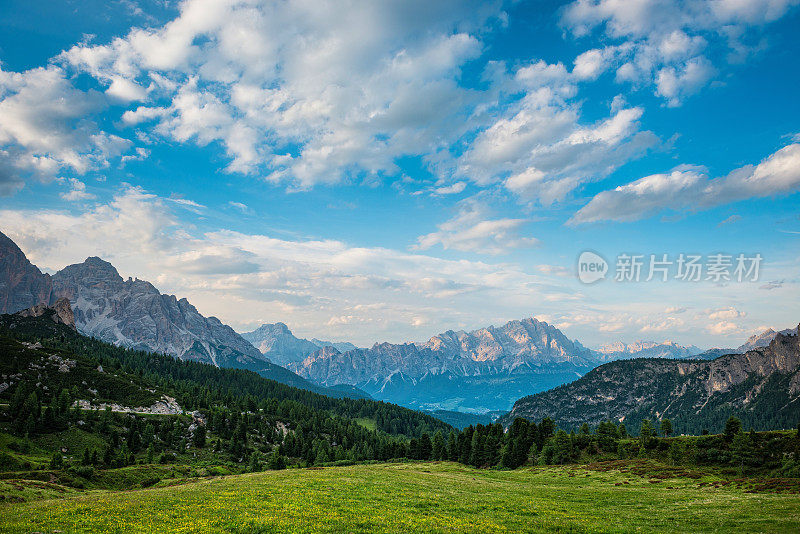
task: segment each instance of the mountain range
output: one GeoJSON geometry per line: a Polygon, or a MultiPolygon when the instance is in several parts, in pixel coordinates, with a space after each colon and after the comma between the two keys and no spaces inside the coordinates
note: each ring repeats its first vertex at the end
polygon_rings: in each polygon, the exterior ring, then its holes
{"type": "Polygon", "coordinates": [[[499,327],[490,326],[467,332],[448,330],[424,342],[378,343],[369,348],[358,348],[350,343],[297,338],[284,323],[265,324],[241,335],[215,317],[205,317],[184,298],[163,294],[147,281],[121,277],[113,265],[95,256],[66,267],[52,275],[42,273],[8,237],[0,233],[0,313],[10,313],[40,305],[52,305],[64,299],[70,302],[77,331],[125,347],[156,352],[222,367],[245,368],[294,386],[335,396],[372,397],[428,411],[456,411],[483,414],[509,410],[517,399],[574,381],[603,363],[640,358],[711,359],[734,352],[743,352],[769,343],[778,334],[772,329],[751,338],[738,349],[713,349],[707,351],[670,342],[643,341],[608,344],[592,350],[565,336],[558,328],[533,318],[511,321],[499,327]]]}
{"type": "Polygon", "coordinates": [[[518,400],[510,413],[500,420],[508,426],[517,416],[533,420],[550,417],[563,427],[574,428],[585,422],[595,425],[605,420],[624,422],[635,430],[643,419],[672,418],[679,432],[697,433],[706,428],[721,428],[728,416],[735,412],[747,426],[759,429],[792,427],[797,424],[797,415],[800,410],[800,327],[794,330],[775,334],[767,346],[758,347],[741,354],[729,354],[710,361],[658,359],[621,360],[599,366],[574,382],[518,400]]]}
{"type": "Polygon", "coordinates": [[[219,367],[241,368],[255,371],[265,377],[296,387],[337,397],[348,396],[362,398],[368,396],[347,385],[331,389],[321,387],[272,362],[235,331],[215,317],[205,317],[186,299],[160,293],[151,283],[137,279],[123,279],[111,264],[97,257],[89,257],[82,263],[70,265],[52,275],[41,272],[11,239],[0,232],[0,314],[16,312],[38,306],[55,305],[64,300],[70,302],[75,326],[80,333],[124,347],[171,355],[180,359],[206,363],[219,367]]]}
{"type": "Polygon", "coordinates": [[[283,366],[304,360],[307,356],[325,347],[333,347],[339,351],[348,351],[358,348],[350,342],[332,342],[319,340],[315,338],[309,340],[295,337],[286,324],[280,322],[272,324],[264,324],[252,332],[241,333],[242,337],[256,347],[261,353],[272,361],[283,366]]]}

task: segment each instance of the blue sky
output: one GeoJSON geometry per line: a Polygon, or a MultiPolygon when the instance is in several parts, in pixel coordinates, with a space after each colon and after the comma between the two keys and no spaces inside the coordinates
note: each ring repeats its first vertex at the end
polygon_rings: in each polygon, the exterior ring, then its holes
{"type": "Polygon", "coordinates": [[[800,6],[789,0],[502,2],[232,2],[194,0],[185,2],[3,2],[0,31],[0,229],[16,240],[37,265],[52,271],[95,254],[113,262],[123,275],[148,279],[163,291],[187,297],[205,314],[217,316],[241,332],[264,322],[285,321],[297,334],[357,342],[422,340],[445,329],[474,328],[529,316],[545,319],[591,347],[614,340],[670,340],[702,346],[732,346],[764,327],[786,328],[799,322],[800,156],[800,6]],[[643,255],[762,255],[759,277],[753,281],[648,281],[622,283],[612,280],[618,254],[643,255]],[[612,265],[609,279],[587,286],[576,278],[576,260],[583,250],[597,251],[612,265]]]}

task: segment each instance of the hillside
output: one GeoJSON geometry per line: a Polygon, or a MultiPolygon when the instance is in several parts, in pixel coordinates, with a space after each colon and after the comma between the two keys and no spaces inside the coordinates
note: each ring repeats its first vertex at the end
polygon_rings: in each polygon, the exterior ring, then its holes
{"type": "Polygon", "coordinates": [[[615,361],[598,367],[572,383],[518,400],[509,414],[501,419],[506,426],[519,416],[532,420],[551,416],[560,426],[575,427],[585,422],[596,424],[604,420],[623,421],[631,428],[637,428],[642,419],[671,418],[677,432],[698,433],[703,429],[718,430],[732,412],[741,418],[745,426],[758,429],[789,428],[797,424],[800,411],[800,339],[796,330],[793,335],[776,334],[768,346],[740,354],[730,354],[710,361],[647,359],[615,361]]]}
{"type": "MultiPolygon", "coordinates": [[[[437,430],[450,430],[449,426],[434,418],[399,406],[364,399],[334,398],[293,387],[263,377],[251,371],[219,368],[205,364],[177,360],[169,356],[123,348],[81,335],[67,325],[54,322],[50,316],[53,312],[35,317],[25,317],[20,314],[0,316],[1,361],[5,381],[0,398],[12,398],[21,388],[31,392],[44,382],[45,387],[38,389],[39,402],[46,404],[63,389],[68,389],[73,400],[82,399],[141,406],[167,395],[175,399],[183,410],[208,410],[214,406],[234,407],[251,403],[295,403],[319,417],[369,418],[375,420],[379,430],[392,434],[416,435],[437,430]],[[113,382],[115,376],[130,386],[113,382]],[[87,397],[86,391],[96,391],[87,397]]],[[[298,414],[295,424],[303,422],[298,414]]]]}

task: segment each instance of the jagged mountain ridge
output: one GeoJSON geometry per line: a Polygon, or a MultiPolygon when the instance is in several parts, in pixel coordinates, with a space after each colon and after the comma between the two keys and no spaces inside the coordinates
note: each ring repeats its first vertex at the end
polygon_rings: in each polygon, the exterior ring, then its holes
{"type": "Polygon", "coordinates": [[[13,313],[30,308],[38,304],[51,303],[52,299],[52,281],[50,276],[41,272],[36,266],[31,263],[19,247],[9,238],[0,231],[0,314],[13,313]]]}
{"type": "Polygon", "coordinates": [[[603,361],[611,361],[619,359],[652,357],[650,358],[691,358],[702,353],[702,349],[695,346],[683,346],[671,341],[666,341],[661,343],[653,341],[636,341],[629,344],[620,342],[605,344],[595,350],[595,355],[598,360],[603,361]]]}
{"type": "Polygon", "coordinates": [[[743,344],[736,349],[735,352],[742,353],[761,347],[765,347],[769,345],[772,340],[779,334],[787,335],[792,333],[794,329],[785,329],[777,332],[771,328],[769,328],[759,334],[754,334],[743,344]]]}
{"type": "Polygon", "coordinates": [[[302,361],[289,364],[289,368],[302,376],[321,384],[348,383],[366,391],[377,398],[419,408],[482,412],[510,407],[516,396],[527,391],[539,391],[576,378],[593,367],[592,353],[580,344],[570,340],[558,329],[546,323],[531,318],[520,321],[511,321],[501,327],[490,327],[468,332],[448,331],[433,337],[424,343],[377,343],[370,348],[341,352],[332,347],[325,347],[311,354],[302,361]]]}
{"type": "Polygon", "coordinates": [[[333,347],[340,351],[352,350],[356,348],[354,344],[343,342],[330,342],[319,340],[315,338],[311,340],[296,338],[286,324],[279,322],[272,324],[263,324],[254,331],[240,334],[242,337],[256,347],[264,356],[281,365],[302,361],[309,355],[324,347],[333,347]]]}
{"type": "Polygon", "coordinates": [[[604,420],[621,421],[635,425],[645,418],[655,419],[670,418],[686,431],[700,431],[700,427],[719,427],[732,411],[754,426],[769,427],[792,426],[796,424],[800,405],[800,325],[793,335],[778,333],[767,346],[738,354],[729,354],[710,361],[692,360],[647,359],[614,361],[598,367],[572,383],[518,400],[509,414],[501,420],[508,425],[518,416],[537,421],[546,415],[565,427],[573,427],[583,423],[596,424],[604,420]]]}

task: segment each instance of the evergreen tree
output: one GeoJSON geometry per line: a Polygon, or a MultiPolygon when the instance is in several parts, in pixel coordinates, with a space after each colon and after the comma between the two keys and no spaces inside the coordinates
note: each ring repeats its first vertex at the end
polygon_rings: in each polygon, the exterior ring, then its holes
{"type": "Polygon", "coordinates": [[[206,429],[205,425],[198,424],[194,430],[192,438],[193,443],[196,448],[201,448],[205,447],[206,441],[206,429]]]}
{"type": "Polygon", "coordinates": [[[571,438],[564,430],[558,430],[553,440],[553,448],[554,446],[552,462],[556,464],[564,464],[569,463],[572,459],[573,450],[571,438]]]}
{"type": "Polygon", "coordinates": [[[661,430],[663,434],[665,437],[669,437],[672,433],[673,432],[673,428],[671,420],[667,418],[666,418],[662,420],[661,425],[661,430]]]}
{"type": "Polygon", "coordinates": [[[437,430],[433,437],[432,444],[432,456],[434,460],[443,460],[447,458],[446,444],[441,430],[437,430]]]}
{"type": "MultiPolygon", "coordinates": [[[[447,449],[447,458],[451,461],[458,461],[458,456],[459,452],[458,447],[458,439],[456,433],[453,431],[451,431],[448,436],[447,449]]],[[[800,429],[799,434],[800,436],[800,429]]]]}
{"type": "Polygon", "coordinates": [[[725,425],[725,429],[724,433],[727,441],[731,442],[737,433],[741,432],[741,420],[735,416],[731,415],[728,419],[725,425]]]}
{"type": "Polygon", "coordinates": [[[419,441],[419,459],[426,460],[430,460],[432,453],[432,443],[429,434],[423,433],[419,441]]]}

